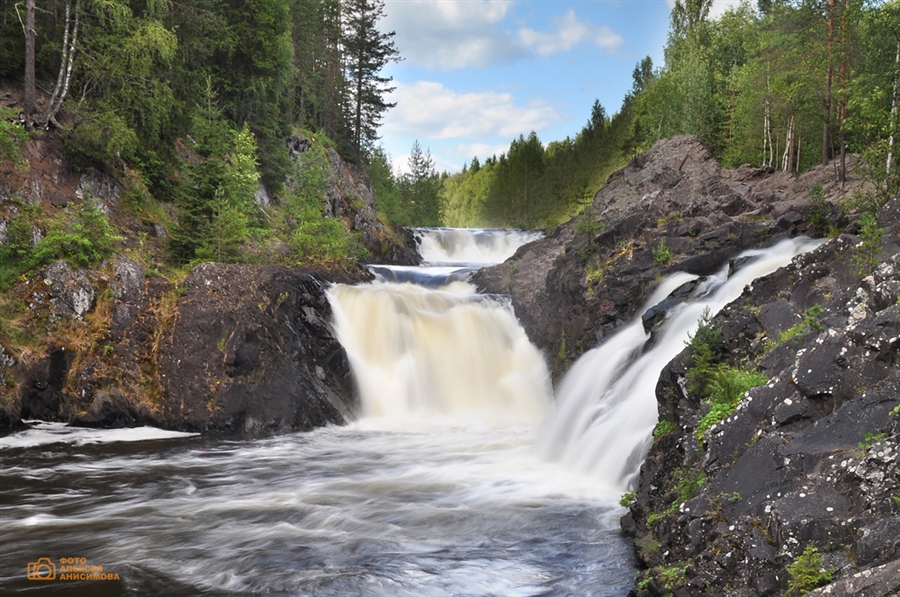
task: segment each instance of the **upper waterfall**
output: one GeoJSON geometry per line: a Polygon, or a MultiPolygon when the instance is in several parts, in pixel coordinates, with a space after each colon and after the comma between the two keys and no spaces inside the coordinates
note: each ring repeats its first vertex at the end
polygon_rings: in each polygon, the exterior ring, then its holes
{"type": "Polygon", "coordinates": [[[433,265],[440,264],[463,264],[484,265],[500,263],[511,257],[520,246],[543,237],[541,232],[506,229],[467,229],[445,228],[411,228],[417,240],[419,252],[425,264],[433,265]]]}

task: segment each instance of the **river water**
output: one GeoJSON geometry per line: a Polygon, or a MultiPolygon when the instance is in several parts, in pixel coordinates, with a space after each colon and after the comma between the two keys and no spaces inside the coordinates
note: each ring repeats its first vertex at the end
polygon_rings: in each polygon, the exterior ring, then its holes
{"type": "MultiPolygon", "coordinates": [[[[358,286],[336,285],[329,290],[337,336],[348,352],[361,403],[361,418],[349,425],[255,440],[220,439],[150,429],[88,431],[50,422],[0,439],[0,593],[63,595],[177,595],[622,596],[631,588],[635,570],[631,547],[618,533],[619,498],[633,483],[657,419],[653,388],[664,364],[680,351],[704,310],[718,311],[756,277],[776,269],[816,244],[799,239],[743,255],[733,276],[726,265],[719,274],[697,283],[691,301],[669,308],[667,322],[651,342],[638,319],[575,363],[553,395],[544,358],[528,340],[506,298],[480,295],[465,279],[477,267],[503,261],[535,234],[512,231],[417,229],[425,268],[373,267],[377,282],[358,286]]],[[[645,306],[651,307],[694,276],[675,274],[662,281],[645,306]]]]}
{"type": "Polygon", "coordinates": [[[77,430],[53,423],[0,439],[0,593],[101,595],[506,595],[625,595],[635,574],[630,545],[618,535],[620,489],[540,457],[537,436],[551,401],[549,379],[543,358],[529,342],[504,299],[480,296],[462,279],[477,267],[502,260],[533,236],[522,233],[435,230],[418,232],[430,270],[376,269],[383,281],[360,287],[337,286],[331,290],[339,337],[348,350],[361,395],[362,417],[350,425],[257,440],[227,440],[151,430],[77,430]],[[77,580],[83,567],[113,580],[77,580]],[[28,573],[46,579],[55,565],[56,580],[28,580],[28,573]]]}

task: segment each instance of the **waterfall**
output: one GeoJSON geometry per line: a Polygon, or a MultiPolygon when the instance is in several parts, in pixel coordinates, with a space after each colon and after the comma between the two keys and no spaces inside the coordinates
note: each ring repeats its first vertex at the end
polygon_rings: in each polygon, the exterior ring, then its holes
{"type": "MultiPolygon", "coordinates": [[[[655,388],[663,367],[682,350],[706,309],[713,315],[739,296],[748,283],[787,264],[797,255],[815,248],[820,242],[807,239],[789,239],[767,249],[746,251],[716,274],[697,283],[689,300],[669,309],[664,323],[651,343],[639,316],[602,344],[584,354],[563,378],[556,393],[557,399],[552,412],[545,423],[540,448],[545,457],[594,476],[608,487],[624,491],[632,487],[652,440],[652,430],[658,420],[655,388]],[[738,266],[738,270],[729,276],[731,264],[738,266]]],[[[664,279],[640,312],[653,307],[675,290],[696,277],[683,273],[676,273],[664,279]]]]}
{"type": "Polygon", "coordinates": [[[466,229],[444,228],[413,228],[412,231],[418,243],[420,255],[425,263],[430,265],[443,264],[471,264],[480,266],[501,263],[513,255],[520,246],[541,238],[543,233],[510,229],[466,229]]]}
{"type": "Polygon", "coordinates": [[[502,230],[415,229],[421,252],[433,266],[414,268],[374,266],[377,282],[355,286],[336,284],[329,291],[337,337],[348,353],[360,399],[362,417],[399,418],[446,417],[535,424],[544,416],[551,394],[549,375],[542,354],[530,343],[507,300],[478,294],[474,286],[465,281],[476,265],[504,259],[527,241],[538,237],[536,233],[502,230]]]}

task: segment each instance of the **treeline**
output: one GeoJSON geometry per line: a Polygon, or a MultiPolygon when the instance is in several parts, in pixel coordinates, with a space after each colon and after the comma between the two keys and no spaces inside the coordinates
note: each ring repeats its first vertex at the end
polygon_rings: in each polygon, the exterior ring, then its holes
{"type": "Polygon", "coordinates": [[[745,4],[715,20],[707,19],[712,0],[677,0],[672,15],[664,66],[654,71],[647,58],[633,104],[632,134],[626,148],[631,153],[647,148],[658,139],[684,133],[695,133],[726,167],[734,167],[744,163],[798,172],[818,164],[834,164],[837,179],[844,177],[848,152],[865,156],[869,173],[885,193],[897,193],[900,185],[893,149],[900,127],[898,110],[900,78],[900,1],[872,2],[861,0],[760,0],[756,10],[745,4]]]}
{"type": "Polygon", "coordinates": [[[377,150],[372,157],[371,169],[380,209],[391,223],[397,225],[441,225],[457,227],[502,226],[535,229],[561,223],[585,207],[613,171],[624,164],[622,148],[630,133],[628,112],[624,110],[610,119],[600,102],[595,102],[589,121],[576,137],[544,145],[534,132],[513,140],[507,153],[487,158],[482,164],[476,157],[457,174],[437,173],[430,155],[416,141],[409,159],[409,173],[399,176],[392,175],[385,152],[377,150]]]}
{"type": "Polygon", "coordinates": [[[111,171],[125,181],[133,198],[142,194],[175,205],[179,216],[172,232],[171,254],[180,262],[223,256],[222,234],[248,234],[267,225],[252,201],[259,180],[278,203],[291,165],[284,137],[296,129],[320,134],[348,160],[365,162],[383,115],[390,105],[385,99],[391,83],[379,73],[388,62],[399,59],[391,34],[380,32],[376,26],[383,13],[383,0],[48,0],[36,6],[35,0],[0,4],[0,79],[20,82],[25,91],[18,121],[33,129],[54,128],[61,137],[73,167],[111,171]]]}
{"type": "Polygon", "coordinates": [[[476,159],[460,173],[444,179],[441,194],[441,214],[445,224],[453,226],[472,226],[477,224],[526,228],[540,228],[563,222],[591,202],[594,195],[612,171],[623,165],[621,147],[628,129],[627,113],[621,113],[610,118],[599,102],[595,102],[589,121],[576,137],[549,143],[546,148],[534,132],[514,140],[505,154],[487,159],[482,165],[476,159]]]}

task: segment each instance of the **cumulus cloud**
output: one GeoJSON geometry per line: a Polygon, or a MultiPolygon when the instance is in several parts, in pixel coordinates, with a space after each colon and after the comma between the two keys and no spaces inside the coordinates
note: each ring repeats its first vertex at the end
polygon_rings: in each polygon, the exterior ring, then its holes
{"type": "Polygon", "coordinates": [[[489,91],[483,92],[458,93],[437,82],[420,81],[412,84],[399,83],[389,99],[398,105],[386,115],[382,131],[385,136],[411,136],[422,139],[462,139],[473,138],[484,139],[494,137],[509,138],[532,131],[539,131],[560,120],[560,114],[546,102],[532,101],[525,105],[517,105],[513,94],[489,91]]]}
{"type": "Polygon", "coordinates": [[[519,41],[525,46],[534,50],[540,55],[545,57],[568,50],[584,41],[588,41],[602,50],[609,51],[616,51],[624,42],[622,37],[606,26],[597,27],[592,24],[581,21],[577,18],[573,9],[570,9],[560,17],[553,19],[557,29],[552,32],[541,32],[523,26],[519,31],[519,41]]]}
{"type": "Polygon", "coordinates": [[[512,0],[412,0],[400,2],[390,2],[386,4],[386,15],[383,23],[384,29],[395,31],[395,42],[401,54],[406,60],[433,70],[451,70],[469,67],[483,68],[495,63],[513,60],[524,55],[525,51],[509,32],[500,26],[513,4],[512,0]]]}

